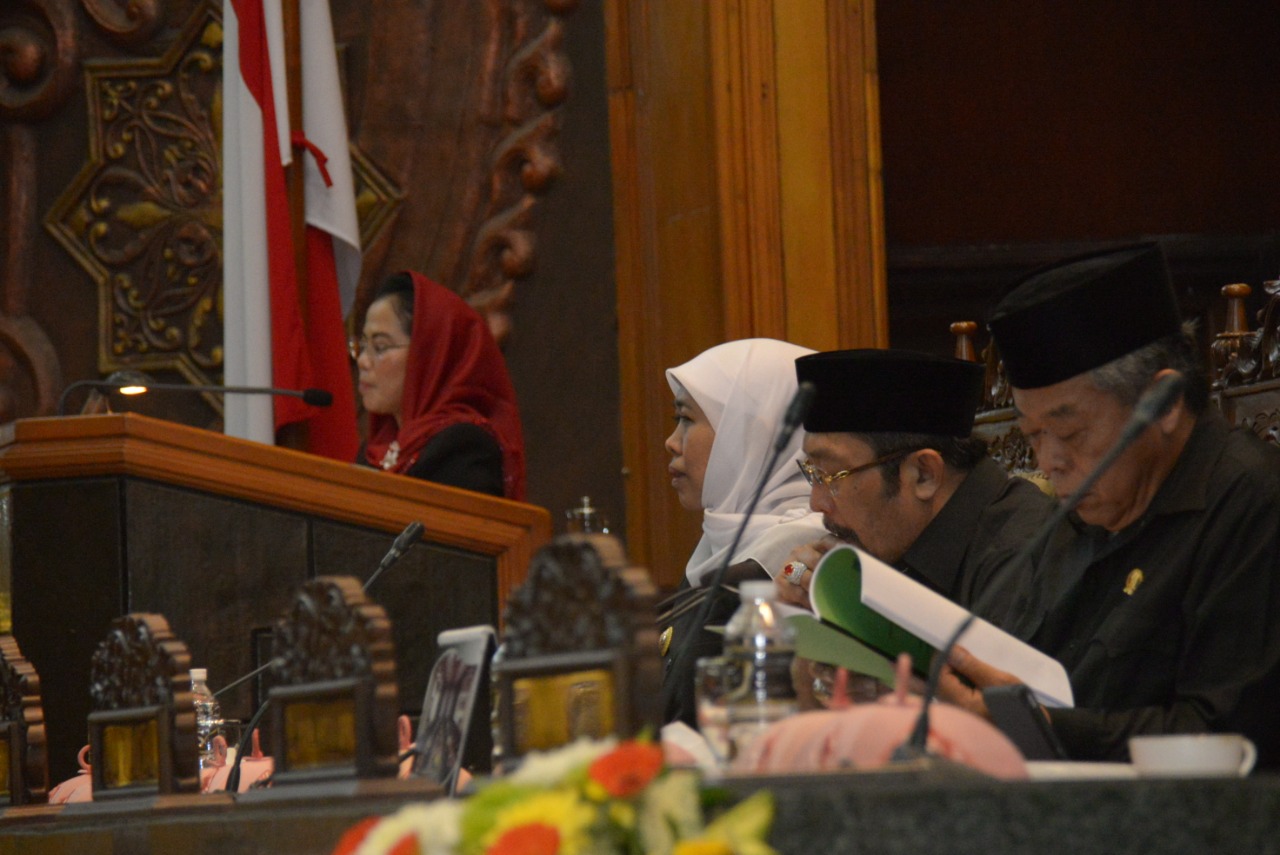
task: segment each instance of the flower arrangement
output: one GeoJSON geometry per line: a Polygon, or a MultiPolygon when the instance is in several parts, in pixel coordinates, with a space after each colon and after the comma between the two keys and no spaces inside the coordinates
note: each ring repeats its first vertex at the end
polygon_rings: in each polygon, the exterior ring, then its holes
{"type": "Polygon", "coordinates": [[[556,751],[530,754],[515,774],[484,784],[474,795],[462,800],[442,799],[428,804],[407,806],[387,817],[370,819],[347,831],[333,855],[776,855],[764,840],[773,820],[773,801],[769,792],[760,790],[707,823],[703,811],[704,795],[696,771],[665,768],[661,747],[645,741],[582,740],[556,751]]]}

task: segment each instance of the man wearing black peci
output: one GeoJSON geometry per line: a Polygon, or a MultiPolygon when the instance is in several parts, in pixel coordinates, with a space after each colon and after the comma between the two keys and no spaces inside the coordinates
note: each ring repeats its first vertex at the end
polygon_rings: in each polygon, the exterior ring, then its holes
{"type": "Polygon", "coordinates": [[[930,588],[996,624],[1004,625],[1014,587],[1012,560],[1052,512],[1054,502],[1026,478],[1011,478],[987,456],[985,442],[971,435],[983,383],[983,367],[974,363],[907,351],[853,350],[814,354],[796,359],[798,381],[814,383],[817,395],[805,421],[804,470],[811,486],[810,507],[821,513],[832,536],[796,550],[775,583],[782,600],[807,607],[811,569],[827,549],[840,542],[853,543],[930,588]]]}
{"type": "MultiPolygon", "coordinates": [[[[1005,362],[1021,427],[1060,498],[1072,494],[1116,442],[1145,389],[1176,370],[1185,376],[1186,390],[1103,474],[1037,557],[1016,603],[1016,632],[1065,664],[1072,682],[1077,708],[1047,711],[1055,730],[1073,759],[1126,760],[1128,737],[1137,734],[1241,730],[1258,744],[1260,765],[1280,763],[1277,694],[1280,642],[1280,451],[1229,425],[1208,403],[1208,385],[1194,344],[1182,330],[1162,251],[1151,244],[1074,259],[1033,273],[999,302],[989,325],[1005,362]]],[[[961,650],[953,656],[942,686],[942,696],[984,714],[981,692],[956,679],[956,671],[979,688],[1015,681],[961,650]]]]}

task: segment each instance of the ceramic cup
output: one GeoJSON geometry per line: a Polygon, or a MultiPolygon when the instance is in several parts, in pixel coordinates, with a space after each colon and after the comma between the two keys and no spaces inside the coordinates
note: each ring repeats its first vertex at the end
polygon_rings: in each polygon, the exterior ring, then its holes
{"type": "Polygon", "coordinates": [[[1140,776],[1152,777],[1235,777],[1248,775],[1256,760],[1256,748],[1250,740],[1239,734],[1219,733],[1215,734],[1183,734],[1140,736],[1129,739],[1131,759],[1140,776]]]}

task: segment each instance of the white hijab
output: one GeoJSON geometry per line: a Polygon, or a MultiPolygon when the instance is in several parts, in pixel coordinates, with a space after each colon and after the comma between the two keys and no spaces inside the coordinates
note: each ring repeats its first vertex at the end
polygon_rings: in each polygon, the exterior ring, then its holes
{"type": "MultiPolygon", "coordinates": [[[[695,587],[723,561],[769,459],[787,408],[797,389],[794,359],[814,351],[772,339],[746,339],[727,343],[711,348],[683,365],[665,371],[674,395],[682,388],[701,406],[715,432],[702,488],[703,535],[687,564],[686,576],[695,587]]],[[[810,489],[795,462],[802,457],[803,429],[798,429],[770,472],[760,500],[730,564],[753,558],[772,575],[777,572],[788,553],[794,548],[817,539],[825,534],[820,515],[809,511],[810,489]]]]}

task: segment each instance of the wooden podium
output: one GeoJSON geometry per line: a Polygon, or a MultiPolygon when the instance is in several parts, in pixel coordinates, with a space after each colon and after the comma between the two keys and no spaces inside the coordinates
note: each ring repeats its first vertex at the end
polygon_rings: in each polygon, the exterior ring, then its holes
{"type": "MultiPolygon", "coordinates": [[[[416,519],[426,525],[423,537],[368,593],[388,611],[393,623],[401,708],[413,712],[420,706],[440,630],[481,623],[497,624],[506,596],[523,578],[533,552],[550,538],[550,515],[543,509],[133,414],[21,420],[0,429],[0,517],[8,521],[0,553],[8,552],[13,633],[40,675],[46,715],[51,776],[56,782],[75,773],[75,754],[86,741],[90,655],[113,618],[132,611],[160,612],[190,649],[194,665],[207,667],[215,690],[269,659],[270,629],[302,582],[319,575],[348,575],[367,580],[403,526],[416,519]]],[[[225,718],[248,718],[263,687],[250,682],[222,699],[225,718]]]]}

